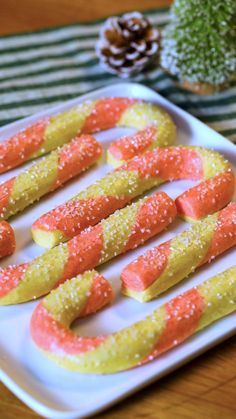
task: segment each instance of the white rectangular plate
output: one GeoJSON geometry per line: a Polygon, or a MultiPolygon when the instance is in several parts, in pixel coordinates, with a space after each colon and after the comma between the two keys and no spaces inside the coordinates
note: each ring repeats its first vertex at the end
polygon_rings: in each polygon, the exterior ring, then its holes
{"type": "MultiPolygon", "coordinates": [[[[31,314],[37,302],[30,302],[24,304],[0,308],[0,339],[1,379],[17,396],[38,413],[49,418],[66,419],[88,417],[165,375],[234,333],[236,316],[232,314],[214,324],[177,347],[147,365],[125,372],[104,376],[79,374],[66,371],[44,357],[32,344],[29,334],[29,322],[31,314]]],[[[114,304],[100,313],[79,322],[80,333],[90,335],[101,333],[109,333],[124,327],[140,319],[157,307],[179,293],[235,264],[236,251],[232,249],[209,265],[202,268],[189,278],[154,301],[144,304],[121,296],[119,275],[125,265],[146,250],[172,237],[186,228],[186,224],[177,219],[168,230],[150,241],[145,245],[102,266],[99,270],[112,283],[116,296],[114,304]]],[[[161,105],[171,113],[178,127],[177,144],[192,144],[210,147],[224,154],[236,166],[236,147],[227,140],[199,121],[174,105],[153,91],[141,85],[124,83],[99,90],[45,111],[0,129],[0,140],[9,137],[24,127],[44,116],[57,113],[86,100],[109,96],[124,96],[143,99],[161,105]]],[[[22,263],[30,260],[44,251],[31,241],[30,228],[33,221],[40,215],[71,197],[111,169],[105,163],[93,168],[83,175],[72,181],[60,190],[46,197],[23,213],[11,220],[16,233],[17,249],[15,254],[3,262],[2,266],[12,263],[22,263]]],[[[132,131],[121,129],[115,129],[95,135],[106,148],[111,141],[123,134],[132,131]]],[[[161,186],[173,198],[194,183],[186,181],[180,181],[161,186]]],[[[24,169],[21,168],[0,176],[1,182],[24,169]]]]}

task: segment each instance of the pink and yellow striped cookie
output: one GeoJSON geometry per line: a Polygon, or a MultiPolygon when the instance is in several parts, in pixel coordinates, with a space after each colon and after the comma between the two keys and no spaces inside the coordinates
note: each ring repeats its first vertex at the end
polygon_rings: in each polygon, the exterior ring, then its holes
{"type": "Polygon", "coordinates": [[[122,272],[121,277],[123,288],[123,293],[142,302],[148,301],[156,297],[185,278],[201,265],[210,261],[230,248],[236,246],[236,203],[230,203],[227,207],[220,211],[195,224],[189,229],[179,234],[172,239],[148,251],[125,267],[122,272]]]}
{"type": "Polygon", "coordinates": [[[64,145],[61,149],[55,150],[38,162],[33,165],[27,170],[21,173],[17,176],[8,180],[0,185],[0,218],[7,219],[11,216],[21,211],[31,204],[36,201],[49,192],[53,191],[58,188],[63,184],[83,171],[96,162],[101,155],[102,151],[101,145],[91,136],[85,135],[84,136],[76,137],[68,144],[64,145]]]}
{"type": "Polygon", "coordinates": [[[67,202],[42,216],[33,224],[32,229],[33,238],[36,243],[44,247],[53,247],[62,241],[66,241],[88,226],[95,224],[119,208],[121,208],[134,198],[146,191],[165,182],[183,179],[190,179],[202,182],[198,185],[188,190],[176,199],[178,214],[190,221],[197,220],[219,210],[230,202],[233,195],[235,182],[233,172],[229,164],[222,155],[214,151],[199,147],[180,146],[176,147],[159,148],[134,158],[123,166],[110,173],[67,202]]]}
{"type": "Polygon", "coordinates": [[[40,256],[31,262],[16,266],[11,266],[0,270],[0,305],[13,304],[27,301],[45,294],[66,280],[95,267],[122,253],[126,252],[142,244],[151,237],[157,234],[163,230],[172,222],[176,215],[176,208],[174,202],[168,195],[163,192],[159,192],[149,197],[144,198],[133,204],[121,210],[117,211],[109,217],[98,224],[85,230],[79,235],[75,237],[66,243],[60,245],[40,256]]]}
{"type": "MultiPolygon", "coordinates": [[[[45,118],[17,134],[11,138],[0,143],[0,173],[4,172],[21,164],[26,161],[40,156],[68,142],[79,133],[88,134],[115,127],[130,127],[138,129],[152,128],[152,134],[142,142],[142,140],[135,149],[135,154],[141,153],[147,149],[157,146],[172,145],[175,141],[175,126],[168,113],[155,105],[138,100],[121,97],[109,97],[91,101],[84,102],[65,112],[54,116],[45,118]]],[[[133,141],[131,136],[129,142],[133,141]]]]}
{"type": "Polygon", "coordinates": [[[134,127],[139,130],[137,133],[131,136],[125,136],[113,142],[108,149],[107,154],[107,159],[108,163],[115,167],[125,164],[128,160],[149,150],[174,144],[176,136],[176,128],[173,122],[167,112],[155,105],[139,101],[135,101],[132,107],[129,108],[122,116],[119,122],[118,126],[134,127]]]}
{"type": "Polygon", "coordinates": [[[86,297],[86,289],[81,297],[82,288],[77,291],[77,279],[67,282],[48,295],[36,308],[32,316],[30,326],[31,337],[36,345],[48,357],[63,367],[70,370],[84,373],[105,374],[112,373],[136,367],[148,362],[184,341],[190,336],[221,318],[236,310],[236,265],[169,301],[155,310],[144,319],[110,335],[100,335],[89,337],[77,335],[70,328],[71,323],[83,312],[85,303],[84,299],[92,297],[86,297]]]}
{"type": "Polygon", "coordinates": [[[14,231],[10,224],[5,221],[0,221],[0,258],[11,255],[15,250],[16,244],[14,231]]]}

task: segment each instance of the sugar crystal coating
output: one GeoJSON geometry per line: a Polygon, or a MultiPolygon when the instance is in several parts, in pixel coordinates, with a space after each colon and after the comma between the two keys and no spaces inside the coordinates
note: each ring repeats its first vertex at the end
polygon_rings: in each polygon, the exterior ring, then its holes
{"type": "Polygon", "coordinates": [[[15,251],[16,244],[14,231],[10,224],[5,221],[0,221],[0,258],[10,255],[15,251]]]}
{"type": "Polygon", "coordinates": [[[176,215],[176,208],[173,200],[163,192],[158,192],[149,197],[144,198],[123,209],[117,211],[109,217],[93,227],[89,227],[67,242],[51,249],[27,264],[4,268],[0,272],[1,295],[0,302],[1,305],[17,303],[30,300],[35,296],[38,297],[47,293],[66,280],[95,267],[111,259],[117,255],[123,253],[140,245],[151,237],[163,230],[172,222],[176,215]],[[9,282],[9,275],[11,279],[9,282]]]}
{"type": "Polygon", "coordinates": [[[101,147],[93,137],[89,136],[77,136],[68,144],[50,153],[40,161],[31,166],[28,170],[24,171],[17,176],[8,180],[0,185],[0,218],[7,219],[11,216],[21,211],[31,204],[36,201],[49,192],[58,188],[64,183],[88,168],[92,164],[100,157],[102,151],[101,147]]]}
{"type": "MultiPolygon", "coordinates": [[[[0,173],[4,172],[19,165],[28,160],[31,160],[47,153],[69,142],[76,136],[80,134],[89,134],[118,126],[123,117],[128,109],[136,105],[145,106],[149,109],[150,105],[137,100],[131,99],[124,97],[109,97],[91,101],[86,101],[60,114],[45,118],[22,130],[0,144],[0,173]]],[[[169,121],[170,126],[173,125],[173,135],[169,135],[169,140],[166,144],[172,144],[175,140],[174,124],[166,112],[166,117],[169,121]]],[[[136,121],[130,120],[130,124],[127,118],[128,125],[136,129],[136,121]]],[[[165,133],[162,138],[166,138],[165,133]]],[[[154,108],[160,109],[154,105],[154,108]]]]}
{"type": "Polygon", "coordinates": [[[190,229],[178,234],[172,239],[148,251],[126,266],[122,272],[121,276],[124,294],[141,301],[149,301],[179,282],[195,271],[195,269],[205,263],[210,262],[216,257],[224,252],[228,249],[236,245],[236,203],[230,203],[228,206],[219,212],[207,217],[202,221],[193,225],[190,229]]]}
{"type": "MultiPolygon", "coordinates": [[[[46,297],[34,310],[31,320],[30,328],[33,341],[44,354],[59,365],[70,370],[85,373],[107,374],[129,369],[151,361],[162,353],[179,344],[198,331],[209,325],[218,319],[236,310],[236,267],[234,266],[197,286],[174,298],[155,310],[147,317],[125,328],[111,334],[102,334],[90,337],[78,335],[70,329],[71,324],[76,318],[81,316],[81,309],[86,303],[88,284],[88,280],[94,273],[87,272],[80,278],[75,278],[63,284],[46,297]]],[[[94,311],[107,304],[106,290],[102,289],[99,306],[94,306],[94,311]]],[[[98,290],[94,289],[90,292],[96,294],[98,290]]]]}
{"type": "Polygon", "coordinates": [[[217,152],[199,147],[179,146],[177,147],[165,147],[157,148],[142,155],[135,157],[125,164],[96,182],[70,200],[40,217],[32,226],[32,232],[34,240],[43,247],[53,247],[61,241],[66,241],[90,225],[94,225],[117,209],[122,208],[134,198],[146,191],[165,182],[182,179],[191,179],[202,182],[180,195],[176,200],[178,213],[189,221],[197,220],[217,211],[226,205],[232,198],[234,190],[234,174],[228,162],[217,152]]]}

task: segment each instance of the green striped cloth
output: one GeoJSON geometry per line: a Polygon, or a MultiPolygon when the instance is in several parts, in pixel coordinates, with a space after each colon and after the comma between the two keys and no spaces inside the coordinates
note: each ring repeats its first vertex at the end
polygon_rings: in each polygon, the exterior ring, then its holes
{"type": "MultiPolygon", "coordinates": [[[[0,125],[6,124],[67,100],[97,88],[120,82],[119,78],[105,72],[99,65],[94,48],[98,33],[104,21],[100,20],[85,24],[77,23],[65,26],[26,33],[16,34],[0,37],[0,125]]],[[[191,93],[187,92],[176,86],[175,80],[159,69],[154,67],[128,80],[142,83],[154,89],[170,100],[194,115],[231,140],[236,142],[236,81],[232,82],[229,89],[213,96],[200,97],[191,93]]],[[[168,22],[168,9],[147,10],[145,14],[155,26],[162,27],[168,22]]]]}

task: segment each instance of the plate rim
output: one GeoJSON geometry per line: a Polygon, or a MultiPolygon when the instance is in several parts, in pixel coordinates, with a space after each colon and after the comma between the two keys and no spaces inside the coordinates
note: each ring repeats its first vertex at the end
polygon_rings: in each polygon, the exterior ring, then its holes
{"type": "MultiPolygon", "coordinates": [[[[8,388],[21,400],[33,410],[42,415],[50,418],[67,419],[71,419],[87,417],[106,409],[138,391],[146,386],[159,379],[185,364],[214,346],[233,335],[236,331],[236,326],[231,328],[232,329],[212,339],[206,346],[203,346],[194,353],[189,354],[176,365],[176,361],[168,368],[161,373],[155,373],[136,386],[124,393],[120,394],[109,401],[103,401],[99,406],[94,406],[86,412],[81,414],[79,409],[73,410],[68,409],[64,411],[51,408],[39,401],[33,394],[26,391],[18,384],[14,380],[4,369],[0,368],[0,378],[4,385],[8,388]]],[[[188,120],[193,121],[207,129],[210,134],[218,138],[222,145],[227,144],[227,147],[236,155],[236,146],[226,138],[198,119],[164,97],[154,90],[144,85],[137,83],[124,82],[111,85],[94,90],[86,94],[78,96],[71,100],[63,102],[58,105],[49,107],[39,112],[6,125],[0,128],[0,135],[5,132],[13,128],[17,131],[32,122],[45,116],[55,114],[61,111],[74,106],[82,101],[90,100],[95,95],[99,97],[106,96],[114,96],[110,92],[115,90],[124,92],[123,96],[134,97],[133,91],[138,89],[138,95],[150,95],[160,101],[161,99],[161,107],[163,103],[174,112],[188,120]]],[[[236,313],[233,313],[228,316],[217,321],[217,324],[228,318],[236,318],[236,313]]],[[[139,98],[145,100],[142,96],[139,98]]]]}

